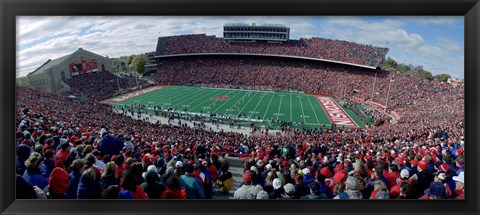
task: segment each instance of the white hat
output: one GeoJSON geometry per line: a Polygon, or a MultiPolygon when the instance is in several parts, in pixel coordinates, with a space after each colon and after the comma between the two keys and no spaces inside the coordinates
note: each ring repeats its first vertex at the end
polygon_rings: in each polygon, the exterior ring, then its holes
{"type": "Polygon", "coordinates": [[[254,172],[258,173],[258,169],[254,166],[251,166],[250,169],[252,171],[256,171],[254,172]]]}
{"type": "Polygon", "coordinates": [[[446,177],[446,173],[442,172],[439,172],[437,175],[437,177],[441,180],[445,180],[447,176],[446,177]]]}
{"type": "Polygon", "coordinates": [[[277,178],[276,177],[273,181],[273,188],[276,190],[282,187],[282,183],[281,179],[277,178]]]}
{"type": "Polygon", "coordinates": [[[458,181],[459,182],[464,183],[464,172],[462,172],[458,175],[460,176],[455,176],[452,178],[454,181],[458,181]]]}
{"type": "Polygon", "coordinates": [[[258,192],[256,200],[257,199],[269,199],[269,196],[267,192],[262,190],[263,191],[258,192]]]}
{"type": "Polygon", "coordinates": [[[255,196],[261,191],[263,191],[263,187],[260,185],[255,185],[257,186],[253,186],[248,189],[248,191],[251,195],[255,196]]]}
{"type": "Polygon", "coordinates": [[[284,186],[285,194],[292,195],[295,191],[295,186],[293,184],[289,183],[284,186]]]}
{"type": "Polygon", "coordinates": [[[402,171],[401,169],[400,175],[402,179],[404,178],[408,178],[410,175],[408,170],[404,169],[402,171]]]}
{"type": "Polygon", "coordinates": [[[181,161],[177,161],[175,165],[176,168],[182,168],[183,167],[183,163],[181,161]]]}
{"type": "Polygon", "coordinates": [[[152,170],[156,172],[157,172],[157,169],[155,165],[149,165],[147,169],[147,171],[152,170]]]}
{"type": "Polygon", "coordinates": [[[309,175],[310,174],[310,170],[308,168],[304,168],[302,171],[303,174],[305,175],[309,175]]]}
{"type": "Polygon", "coordinates": [[[271,170],[272,169],[272,165],[271,164],[267,164],[266,167],[267,170],[271,170]]]}

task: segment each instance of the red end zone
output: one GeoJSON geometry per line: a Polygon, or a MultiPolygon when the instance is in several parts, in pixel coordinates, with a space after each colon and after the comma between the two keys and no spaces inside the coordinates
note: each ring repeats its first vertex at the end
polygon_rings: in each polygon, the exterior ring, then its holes
{"type": "Polygon", "coordinates": [[[338,126],[343,126],[358,127],[358,126],[354,120],[335,102],[332,98],[323,96],[315,96],[320,104],[326,112],[327,116],[332,123],[338,126]]]}
{"type": "Polygon", "coordinates": [[[141,95],[158,90],[164,88],[168,87],[166,86],[156,86],[150,88],[141,90],[123,95],[107,101],[106,103],[110,104],[114,104],[125,100],[133,98],[137,96],[141,95]]]}

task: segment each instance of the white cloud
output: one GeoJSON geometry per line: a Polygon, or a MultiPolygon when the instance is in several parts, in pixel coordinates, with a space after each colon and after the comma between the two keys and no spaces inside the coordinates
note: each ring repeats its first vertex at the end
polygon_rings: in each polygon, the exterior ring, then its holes
{"type": "Polygon", "coordinates": [[[458,45],[458,44],[447,38],[443,37],[439,37],[437,40],[438,45],[444,49],[446,49],[448,51],[459,51],[463,49],[458,45]]]}
{"type": "Polygon", "coordinates": [[[405,20],[417,23],[424,25],[442,25],[440,26],[449,25],[456,25],[461,19],[463,19],[458,16],[437,16],[427,17],[418,16],[414,17],[403,17],[405,20]]]}

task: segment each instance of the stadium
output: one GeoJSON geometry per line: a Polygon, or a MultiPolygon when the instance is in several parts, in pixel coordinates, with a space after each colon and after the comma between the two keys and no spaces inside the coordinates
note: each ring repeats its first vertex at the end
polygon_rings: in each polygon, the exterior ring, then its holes
{"type": "MultiPolygon", "coordinates": [[[[93,68],[77,73],[71,65],[84,60],[82,54],[74,54],[52,61],[64,65],[65,69],[47,71],[55,85],[70,93],[51,94],[59,91],[51,87],[28,88],[17,86],[16,114],[17,118],[17,198],[23,198],[106,199],[365,199],[463,199],[464,133],[464,85],[452,85],[385,70],[380,67],[390,49],[347,41],[314,37],[310,38],[290,39],[290,28],[284,25],[226,24],[223,28],[223,37],[195,34],[159,37],[155,52],[148,54],[147,73],[141,77],[131,74],[121,76],[110,71],[111,67],[93,68]],[[68,69],[71,74],[59,76],[68,69]]],[[[106,58],[90,53],[95,62],[109,62],[106,58]]]]}

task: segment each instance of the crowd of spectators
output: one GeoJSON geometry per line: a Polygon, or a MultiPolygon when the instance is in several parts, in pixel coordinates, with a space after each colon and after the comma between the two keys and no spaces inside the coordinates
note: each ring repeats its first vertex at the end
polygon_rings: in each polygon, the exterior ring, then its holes
{"type": "Polygon", "coordinates": [[[141,88],[151,85],[146,81],[133,75],[126,74],[122,76],[118,76],[108,71],[101,71],[97,72],[89,73],[72,77],[72,79],[67,79],[62,81],[70,87],[72,92],[76,94],[85,96],[92,99],[101,100],[111,97],[120,93],[124,93],[132,89],[136,89],[137,87],[141,88]]]}
{"type": "Polygon", "coordinates": [[[393,125],[360,129],[336,129],[294,130],[286,136],[245,135],[240,133],[205,130],[201,127],[191,128],[185,125],[161,125],[133,119],[124,115],[114,113],[110,106],[87,101],[79,103],[73,102],[64,97],[17,86],[17,131],[16,135],[17,155],[17,198],[66,198],[79,199],[92,198],[137,199],[172,198],[183,199],[214,198],[214,186],[226,193],[231,191],[233,180],[228,161],[223,156],[237,156],[243,159],[245,172],[242,179],[243,186],[235,191],[234,198],[267,199],[462,199],[464,195],[464,148],[463,127],[459,118],[452,119],[452,124],[445,123],[438,126],[434,124],[416,129],[414,122],[407,121],[393,125]]]}
{"type": "Polygon", "coordinates": [[[182,35],[166,37],[159,39],[156,51],[157,55],[171,55],[182,54],[205,53],[226,53],[259,54],[306,57],[363,65],[376,68],[388,53],[388,48],[377,47],[370,45],[360,44],[346,41],[321,38],[302,38],[298,40],[290,40],[283,43],[261,42],[228,42],[222,38],[218,38],[214,36],[208,36],[204,34],[195,34],[191,35],[182,35]]]}

